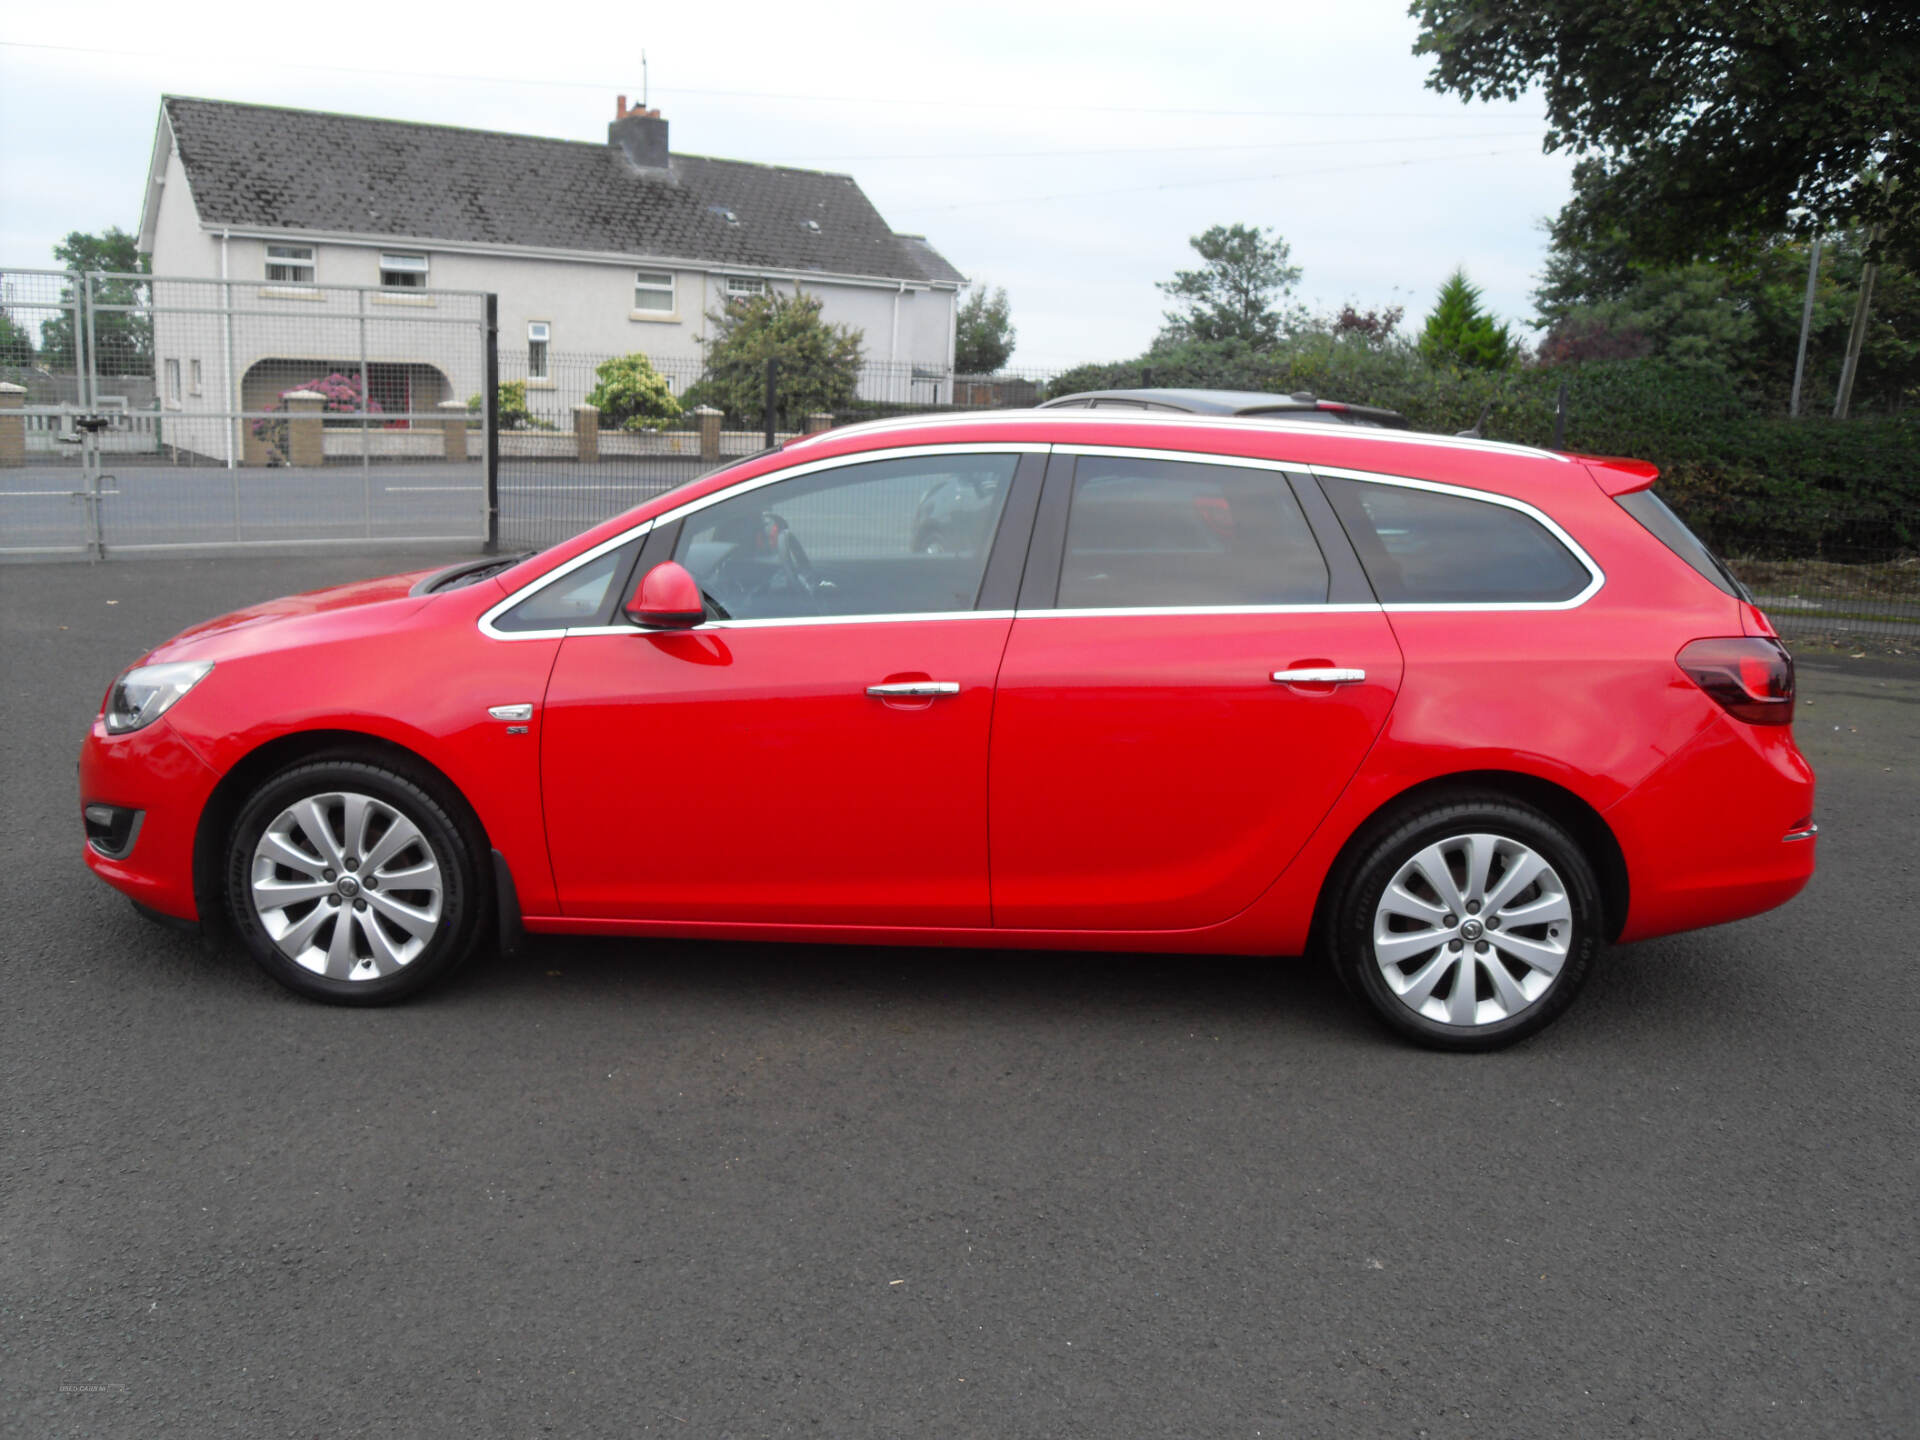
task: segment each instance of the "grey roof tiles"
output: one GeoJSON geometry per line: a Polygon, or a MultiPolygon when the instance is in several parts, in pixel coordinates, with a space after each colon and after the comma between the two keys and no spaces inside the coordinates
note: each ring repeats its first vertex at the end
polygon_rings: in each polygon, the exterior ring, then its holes
{"type": "Polygon", "coordinates": [[[635,172],[616,146],[169,95],[164,102],[202,223],[701,261],[733,267],[958,284],[964,277],[921,237],[895,235],[850,175],[675,154],[669,178],[635,172]]]}

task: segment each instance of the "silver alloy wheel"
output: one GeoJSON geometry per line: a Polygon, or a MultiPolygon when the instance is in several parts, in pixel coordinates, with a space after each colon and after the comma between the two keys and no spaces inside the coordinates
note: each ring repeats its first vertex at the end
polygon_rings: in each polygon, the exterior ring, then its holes
{"type": "Polygon", "coordinates": [[[1460,1027],[1484,1026],[1512,1018],[1541,999],[1559,973],[1574,940],[1573,907],[1562,880],[1547,860],[1524,844],[1506,836],[1478,833],[1452,836],[1425,847],[1399,867],[1374,911],[1372,942],[1375,962],[1388,987],[1409,1009],[1429,1020],[1460,1027]]]}
{"type": "Polygon", "coordinates": [[[250,876],[253,910],[280,952],[306,969],[335,980],[366,981],[393,974],[416,958],[433,938],[441,918],[444,882],[440,862],[419,827],[390,803],[359,792],[324,792],[295,801],[272,819],[255,845],[250,876]]]}

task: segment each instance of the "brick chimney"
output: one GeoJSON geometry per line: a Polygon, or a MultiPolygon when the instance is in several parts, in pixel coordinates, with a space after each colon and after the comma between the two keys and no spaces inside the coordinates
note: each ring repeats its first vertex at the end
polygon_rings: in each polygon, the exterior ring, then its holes
{"type": "Polygon", "coordinates": [[[629,166],[640,172],[665,176],[670,166],[668,123],[656,108],[628,107],[626,95],[617,96],[616,118],[609,126],[607,143],[621,152],[629,166]]]}

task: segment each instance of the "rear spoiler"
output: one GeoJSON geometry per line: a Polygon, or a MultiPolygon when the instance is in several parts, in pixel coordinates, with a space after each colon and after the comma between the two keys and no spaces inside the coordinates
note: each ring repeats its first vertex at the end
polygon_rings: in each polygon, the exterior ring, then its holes
{"type": "Polygon", "coordinates": [[[1581,455],[1574,455],[1569,457],[1585,464],[1601,489],[1610,496],[1617,496],[1650,488],[1659,478],[1659,468],[1648,462],[1630,458],[1581,455]]]}

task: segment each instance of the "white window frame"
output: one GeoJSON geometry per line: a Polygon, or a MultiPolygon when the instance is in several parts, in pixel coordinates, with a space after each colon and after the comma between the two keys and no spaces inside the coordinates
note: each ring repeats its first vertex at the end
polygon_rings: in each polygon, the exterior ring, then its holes
{"type": "Polygon", "coordinates": [[[635,274],[634,293],[632,309],[636,314],[669,316],[677,313],[676,273],[669,271],[637,270],[635,274]],[[656,306],[643,303],[643,295],[658,296],[662,294],[667,298],[665,306],[656,306]]]}
{"type": "Polygon", "coordinates": [[[527,325],[528,351],[528,370],[527,377],[529,381],[549,381],[551,368],[551,322],[532,321],[527,325]]]}
{"type": "Polygon", "coordinates": [[[769,282],[765,277],[736,275],[727,275],[724,281],[724,291],[729,298],[758,296],[769,293],[770,287],[769,282]]]}
{"type": "Polygon", "coordinates": [[[168,403],[177,406],[182,403],[181,363],[177,358],[167,358],[165,362],[165,379],[168,403]]]}
{"type": "Polygon", "coordinates": [[[195,358],[190,361],[189,393],[196,396],[202,394],[202,363],[200,359],[195,358]]]}
{"type": "Polygon", "coordinates": [[[270,243],[266,246],[265,277],[268,284],[283,285],[314,285],[317,269],[316,247],[270,243]],[[277,269],[288,273],[275,275],[277,269]]]}
{"type": "Polygon", "coordinates": [[[381,252],[379,258],[379,277],[381,287],[386,289],[405,290],[426,289],[428,282],[429,258],[425,253],[411,252],[381,252]],[[395,283],[388,280],[389,275],[420,276],[418,283],[395,283]]]}

